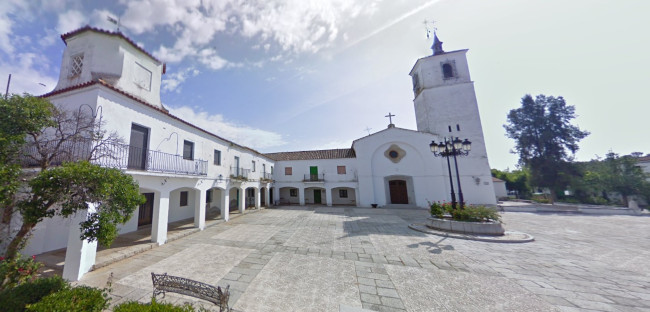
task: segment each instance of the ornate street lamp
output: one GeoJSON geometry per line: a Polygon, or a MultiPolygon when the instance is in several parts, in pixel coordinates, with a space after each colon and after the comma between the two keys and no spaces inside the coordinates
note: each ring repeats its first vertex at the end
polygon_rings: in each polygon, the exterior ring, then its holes
{"type": "Polygon", "coordinates": [[[462,142],[457,136],[455,139],[451,136],[448,140],[445,136],[444,142],[437,143],[434,141],[429,145],[432,153],[437,157],[445,157],[447,160],[452,202],[452,208],[456,209],[457,204],[453,184],[450,162],[449,158],[453,156],[454,159],[460,205],[460,209],[464,209],[464,199],[461,186],[459,172],[458,168],[457,157],[468,155],[471,148],[471,142],[466,139],[462,142]]]}

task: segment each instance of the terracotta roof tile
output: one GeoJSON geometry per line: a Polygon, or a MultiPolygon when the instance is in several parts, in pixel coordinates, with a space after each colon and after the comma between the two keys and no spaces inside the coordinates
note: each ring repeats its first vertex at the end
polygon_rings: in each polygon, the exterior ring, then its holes
{"type": "Polygon", "coordinates": [[[492,181],[495,182],[505,182],[505,181],[495,177],[492,177],[492,181]]]}
{"type": "Polygon", "coordinates": [[[276,161],[305,160],[328,159],[353,158],[357,158],[354,150],[350,148],[348,149],[338,149],[320,150],[304,151],[288,152],[268,153],[264,155],[276,161]]]}
{"type": "Polygon", "coordinates": [[[114,36],[122,38],[138,50],[142,52],[157,62],[162,63],[161,61],[156,58],[151,54],[138,45],[129,38],[124,35],[123,33],[119,32],[114,32],[92,27],[88,25],[70,32],[61,35],[61,38],[67,46],[66,40],[71,37],[75,36],[81,33],[86,31],[90,31],[105,34],[110,36],[114,36]]]}

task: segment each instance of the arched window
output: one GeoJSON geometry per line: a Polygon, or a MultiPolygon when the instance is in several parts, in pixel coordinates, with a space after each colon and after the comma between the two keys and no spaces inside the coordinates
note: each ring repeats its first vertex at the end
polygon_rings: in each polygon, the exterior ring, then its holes
{"type": "Polygon", "coordinates": [[[453,68],[451,64],[447,63],[442,65],[443,73],[443,75],[445,79],[454,77],[453,68]]]}

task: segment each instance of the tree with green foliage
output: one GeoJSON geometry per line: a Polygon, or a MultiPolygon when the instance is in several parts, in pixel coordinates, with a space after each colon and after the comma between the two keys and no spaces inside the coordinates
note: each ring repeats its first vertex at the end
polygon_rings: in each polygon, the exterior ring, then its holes
{"type": "Polygon", "coordinates": [[[505,171],[501,171],[497,169],[491,169],[492,176],[500,179],[505,181],[507,190],[512,191],[516,191],[518,198],[529,198],[531,194],[531,190],[529,182],[529,170],[525,169],[520,169],[511,171],[507,170],[505,171]]]}
{"type": "Polygon", "coordinates": [[[631,156],[623,156],[610,152],[606,156],[603,162],[604,166],[601,176],[601,180],[603,185],[607,191],[618,193],[622,198],[624,206],[628,205],[630,196],[635,195],[647,198],[646,196],[650,194],[650,182],[648,182],[649,175],[644,172],[637,164],[637,157],[631,156]]]}
{"type": "Polygon", "coordinates": [[[100,157],[107,157],[100,152],[103,145],[120,141],[115,134],[106,135],[94,116],[77,112],[69,113],[38,97],[13,95],[7,99],[0,99],[0,185],[0,207],[2,214],[0,225],[0,243],[6,258],[15,258],[28,240],[31,232],[38,223],[54,216],[67,217],[89,208],[89,202],[95,206],[96,212],[90,213],[87,220],[81,223],[82,239],[97,240],[103,245],[109,245],[117,235],[117,226],[128,221],[137,206],[144,201],[133,178],[116,169],[102,168],[87,161],[100,157]],[[81,159],[70,151],[70,147],[80,142],[89,148],[81,159]],[[40,171],[21,170],[20,165],[26,158],[39,165],[40,171]],[[63,162],[62,166],[52,167],[52,160],[76,162],[63,162]],[[32,152],[24,153],[29,148],[32,152]]]}
{"type": "Polygon", "coordinates": [[[566,104],[563,97],[557,97],[541,95],[537,95],[535,99],[529,95],[525,95],[521,101],[522,107],[510,111],[507,117],[508,123],[504,126],[508,137],[514,139],[516,144],[514,153],[518,154],[520,164],[530,170],[530,184],[540,187],[545,187],[551,189],[551,203],[555,201],[556,194],[568,185],[573,169],[570,162],[573,160],[573,156],[578,149],[578,142],[590,133],[570,123],[576,116],[574,107],[566,104]]]}

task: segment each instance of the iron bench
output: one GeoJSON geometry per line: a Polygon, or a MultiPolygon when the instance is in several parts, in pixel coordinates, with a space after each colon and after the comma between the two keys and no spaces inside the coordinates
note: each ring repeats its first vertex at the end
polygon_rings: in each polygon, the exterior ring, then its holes
{"type": "Polygon", "coordinates": [[[218,306],[219,306],[221,312],[229,312],[231,311],[228,304],[230,294],[229,289],[229,284],[223,291],[221,287],[215,287],[211,285],[189,279],[175,276],[167,275],[167,273],[161,274],[156,274],[152,272],[153,292],[154,299],[157,295],[162,294],[164,299],[165,292],[172,292],[197,298],[208,301],[218,306]]]}

